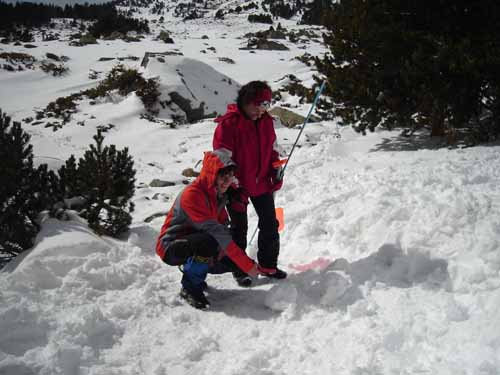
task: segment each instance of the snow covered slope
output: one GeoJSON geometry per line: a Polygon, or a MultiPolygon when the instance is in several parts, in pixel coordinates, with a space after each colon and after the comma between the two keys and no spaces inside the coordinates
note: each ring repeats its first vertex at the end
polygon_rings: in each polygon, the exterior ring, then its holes
{"type": "MultiPolygon", "coordinates": [[[[307,131],[309,142],[304,141],[289,169],[283,190],[278,194],[277,204],[284,207],[287,225],[282,237],[281,265],[292,273],[283,283],[259,280],[253,289],[238,289],[230,275],[209,276],[211,310],[203,313],[181,303],[178,298],[180,272],[161,263],[154,254],[154,240],[164,218],[155,219],[149,225],[137,219],[127,242],[95,237],[78,218],[68,222],[46,221],[35,248],[1,274],[0,341],[0,374],[312,374],[323,373],[348,374],[496,374],[500,364],[500,267],[499,240],[500,236],[498,146],[459,150],[400,151],[392,148],[391,135],[383,132],[363,138],[344,130],[342,141],[332,137],[330,123],[312,125],[307,131]]],[[[185,146],[197,157],[200,125],[191,127],[191,135],[184,134],[185,146]]],[[[180,187],[159,190],[166,201],[150,201],[158,208],[167,208],[180,187]]],[[[279,129],[279,138],[287,149],[296,130],[279,129]]],[[[156,189],[140,189],[136,202],[153,195],[156,189]]],[[[210,141],[210,131],[202,136],[205,147],[210,141]]]]}

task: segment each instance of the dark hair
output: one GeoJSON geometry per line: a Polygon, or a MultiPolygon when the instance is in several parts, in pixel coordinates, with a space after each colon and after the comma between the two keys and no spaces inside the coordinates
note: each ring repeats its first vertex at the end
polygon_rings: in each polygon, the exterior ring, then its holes
{"type": "Polygon", "coordinates": [[[218,176],[223,176],[228,174],[232,172],[235,173],[236,169],[237,169],[236,165],[232,165],[219,169],[218,173],[218,176]]]}
{"type": "Polygon", "coordinates": [[[237,102],[238,108],[242,109],[244,105],[249,103],[261,92],[265,90],[272,91],[269,85],[264,81],[252,81],[241,87],[238,93],[237,102]]]}

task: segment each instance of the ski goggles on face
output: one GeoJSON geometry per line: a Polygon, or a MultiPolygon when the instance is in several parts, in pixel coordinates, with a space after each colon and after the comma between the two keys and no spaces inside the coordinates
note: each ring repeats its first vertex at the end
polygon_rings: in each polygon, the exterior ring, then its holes
{"type": "Polygon", "coordinates": [[[259,102],[255,102],[254,104],[258,107],[260,107],[266,110],[269,110],[271,106],[271,102],[269,101],[263,101],[259,102]]]}

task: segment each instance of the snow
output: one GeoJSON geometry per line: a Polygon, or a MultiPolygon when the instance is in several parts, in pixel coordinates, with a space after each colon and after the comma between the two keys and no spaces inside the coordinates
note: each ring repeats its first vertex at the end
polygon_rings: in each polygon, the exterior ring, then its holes
{"type": "Polygon", "coordinates": [[[159,100],[169,99],[169,94],[175,92],[179,94],[185,99],[189,100],[192,109],[203,107],[205,115],[214,114],[221,115],[225,113],[228,104],[233,103],[237,95],[238,90],[240,86],[237,82],[232,82],[232,79],[218,72],[208,65],[197,60],[176,56],[164,56],[162,62],[155,58],[151,58],[149,63],[145,69],[145,75],[148,79],[154,77],[159,79],[160,83],[159,89],[162,94],[159,100]]]}
{"type": "MultiPolygon", "coordinates": [[[[82,155],[98,125],[115,124],[106,134],[106,142],[131,149],[137,171],[134,220],[129,236],[120,240],[97,236],[71,211],[69,221],[45,218],[34,248],[18,257],[0,272],[0,375],[222,374],[448,374],[487,375],[500,374],[500,195],[499,144],[452,150],[427,142],[417,150],[393,133],[382,131],[363,137],[344,127],[340,139],[335,138],[336,122],[309,123],[286,172],[284,188],[276,195],[277,206],[284,207],[286,226],[281,236],[280,266],[290,273],[282,282],[259,278],[251,289],[238,288],[230,275],[209,275],[207,296],[213,306],[207,311],[198,311],[179,300],[180,271],[161,262],[154,253],[154,243],[164,219],[163,215],[146,223],[147,216],[167,211],[183,185],[182,169],[197,166],[205,150],[209,150],[215,125],[211,119],[173,129],[138,118],[144,109],[135,94],[93,106],[83,102],[74,120],[58,131],[25,125],[32,136],[37,163],[48,162],[55,168],[72,153],[82,155]],[[155,177],[175,182],[175,186],[160,189],[147,186],[155,177]],[[75,124],[85,119],[85,127],[75,124]]],[[[218,24],[206,19],[184,24],[169,20],[176,47],[186,55],[175,59],[175,65],[151,65],[149,70],[172,84],[176,65],[197,64],[190,72],[211,68],[211,77],[201,77],[212,85],[225,75],[239,84],[258,77],[274,83],[290,72],[307,81],[312,75],[311,69],[291,58],[304,52],[293,45],[291,51],[250,54],[239,50],[239,36],[256,26],[242,23],[246,15],[235,15],[218,24]],[[216,46],[217,54],[200,54],[204,41],[216,46]],[[218,56],[232,57],[238,64],[231,65],[218,61],[218,56]],[[209,40],[196,39],[204,34],[211,35],[209,40]]],[[[165,46],[149,39],[140,43],[108,42],[83,48],[69,47],[62,42],[39,43],[33,53],[58,52],[70,56],[71,75],[59,79],[34,71],[13,74],[0,70],[0,99],[3,109],[19,120],[54,98],[96,84],[87,77],[88,69],[110,70],[114,62],[96,62],[100,56],[142,55],[146,51],[166,51],[165,46]]],[[[276,131],[284,154],[289,152],[299,130],[281,127],[276,131]]],[[[320,44],[312,44],[307,51],[318,54],[325,50],[320,44]]],[[[250,233],[255,225],[255,213],[250,209],[250,233]]],[[[256,249],[253,245],[248,254],[255,257],[256,249]]],[[[12,51],[23,47],[1,46],[12,51]]],[[[137,68],[139,62],[126,62],[137,68]]]]}
{"type": "MultiPolygon", "coordinates": [[[[344,129],[342,140],[333,139],[330,123],[310,125],[306,132],[319,140],[315,147],[303,141],[289,168],[283,190],[278,195],[278,205],[285,207],[287,226],[282,235],[281,266],[291,273],[286,281],[257,280],[253,289],[239,289],[229,275],[210,276],[208,296],[213,307],[204,313],[185,305],[178,299],[180,272],[161,263],[154,254],[154,241],[164,218],[155,219],[149,226],[137,218],[127,241],[96,237],[75,215],[67,223],[47,218],[33,250],[9,265],[0,278],[2,302],[0,313],[0,367],[4,373],[116,374],[120,373],[163,374],[207,373],[238,374],[251,372],[267,374],[334,372],[344,374],[428,373],[495,374],[499,367],[500,341],[500,275],[498,197],[498,146],[460,150],[372,151],[390,134],[382,132],[363,138],[344,129]]],[[[159,189],[139,189],[139,196],[150,196],[159,189]]],[[[156,208],[168,208],[171,198],[165,202],[154,201],[156,208]]],[[[195,145],[199,138],[185,137],[187,146],[195,145]]],[[[281,139],[294,131],[279,129],[281,139]]],[[[170,198],[178,189],[163,188],[170,198]]],[[[196,135],[200,127],[192,126],[189,131],[196,135]]],[[[202,137],[209,145],[210,131],[202,137]]]]}

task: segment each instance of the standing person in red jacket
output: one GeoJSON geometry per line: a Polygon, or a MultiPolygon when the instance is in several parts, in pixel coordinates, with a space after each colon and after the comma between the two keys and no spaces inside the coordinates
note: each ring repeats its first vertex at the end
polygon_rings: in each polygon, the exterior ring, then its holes
{"type": "MultiPolygon", "coordinates": [[[[231,230],[233,239],[240,248],[246,249],[248,228],[247,207],[249,198],[257,212],[259,233],[258,238],[258,262],[264,275],[272,278],[283,279],[288,275],[277,267],[280,245],[278,229],[279,225],[276,216],[273,192],[281,188],[282,183],[277,169],[273,168],[273,163],[279,160],[279,154],[276,148],[276,136],[272,117],[267,113],[272,99],[272,92],[267,83],[260,81],[252,81],[242,87],[238,94],[237,103],[228,106],[227,113],[215,120],[218,124],[213,139],[213,149],[225,148],[232,152],[231,157],[239,167],[235,173],[240,185],[236,190],[231,189],[230,198],[228,209],[231,220],[231,230]]],[[[251,286],[252,280],[244,271],[237,269],[233,272],[234,277],[240,286],[251,286]]]]}
{"type": "Polygon", "coordinates": [[[234,180],[235,163],[230,159],[230,153],[226,150],[217,150],[205,153],[203,165],[200,175],[196,180],[182,191],[176,199],[166,218],[157,242],[156,251],[162,260],[169,265],[176,266],[182,265],[183,270],[181,297],[196,308],[207,308],[210,304],[203,292],[206,287],[205,280],[210,267],[222,260],[230,259],[241,271],[254,277],[259,274],[259,268],[232,239],[228,224],[228,218],[225,206],[227,202],[225,193],[234,180]]]}

